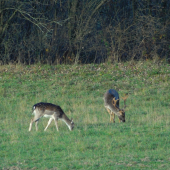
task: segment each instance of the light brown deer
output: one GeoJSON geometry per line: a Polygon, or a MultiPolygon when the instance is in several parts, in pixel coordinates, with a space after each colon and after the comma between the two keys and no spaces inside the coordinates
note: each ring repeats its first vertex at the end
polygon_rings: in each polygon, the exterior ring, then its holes
{"type": "Polygon", "coordinates": [[[120,109],[119,106],[119,95],[117,91],[113,89],[111,89],[107,91],[104,95],[104,105],[110,115],[110,122],[114,121],[112,122],[115,123],[115,115],[117,115],[119,119],[119,122],[125,122],[125,110],[124,110],[126,106],[125,101],[126,103],[126,99],[128,98],[127,94],[125,97],[122,97],[124,101],[124,109],[120,109]]]}
{"type": "Polygon", "coordinates": [[[74,127],[74,124],[73,119],[70,120],[63,111],[60,106],[55,105],[50,103],[46,103],[40,102],[42,103],[38,103],[33,106],[33,110],[34,118],[32,119],[31,120],[29,128],[29,131],[31,131],[33,122],[35,122],[36,132],[38,129],[38,125],[37,127],[39,119],[42,117],[50,118],[46,127],[44,130],[45,132],[52,121],[53,119],[55,122],[55,123],[57,131],[58,131],[58,120],[63,120],[61,121],[65,122],[68,127],[70,131],[72,131],[74,127]]]}

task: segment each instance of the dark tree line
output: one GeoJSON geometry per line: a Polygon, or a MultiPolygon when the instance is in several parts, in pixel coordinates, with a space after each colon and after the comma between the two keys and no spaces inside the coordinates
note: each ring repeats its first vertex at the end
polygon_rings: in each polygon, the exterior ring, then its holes
{"type": "Polygon", "coordinates": [[[107,61],[113,62],[131,60],[163,58],[170,61],[170,1],[162,0],[31,0],[0,0],[0,64],[8,64],[9,62],[29,64],[38,63],[58,64],[65,63],[69,64],[74,63],[99,63],[107,61]]]}

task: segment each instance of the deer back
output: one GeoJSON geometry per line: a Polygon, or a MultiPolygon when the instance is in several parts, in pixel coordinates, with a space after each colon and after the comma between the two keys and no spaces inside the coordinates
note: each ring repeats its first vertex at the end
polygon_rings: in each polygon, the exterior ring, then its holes
{"type": "Polygon", "coordinates": [[[116,103],[119,108],[119,95],[117,91],[113,89],[111,89],[107,91],[104,95],[104,101],[106,105],[111,105],[112,103],[114,97],[116,101],[117,99],[117,103],[116,103]]]}
{"type": "Polygon", "coordinates": [[[119,110],[118,107],[119,109],[119,95],[117,91],[113,89],[111,89],[107,91],[104,95],[104,101],[105,107],[109,108],[110,110],[116,114],[118,114],[119,110]]]}
{"type": "Polygon", "coordinates": [[[33,106],[33,113],[39,114],[43,116],[46,115],[55,115],[53,116],[57,119],[61,118],[65,115],[63,111],[60,106],[55,105],[50,103],[45,103],[41,102],[39,103],[38,103],[33,106]]]}

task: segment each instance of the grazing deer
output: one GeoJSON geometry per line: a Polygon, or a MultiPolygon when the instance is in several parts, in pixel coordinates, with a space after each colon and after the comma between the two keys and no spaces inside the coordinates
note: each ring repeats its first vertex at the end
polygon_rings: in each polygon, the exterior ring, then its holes
{"type": "Polygon", "coordinates": [[[74,123],[72,119],[70,120],[63,111],[60,106],[55,105],[50,103],[46,103],[40,102],[42,103],[38,103],[33,106],[33,110],[34,118],[32,119],[31,120],[29,128],[29,131],[31,131],[33,122],[35,122],[36,132],[38,129],[38,125],[37,127],[39,119],[42,117],[50,118],[46,127],[44,130],[45,132],[52,121],[53,119],[55,122],[55,123],[57,131],[58,131],[58,122],[56,121],[61,120],[64,122],[65,122],[68,127],[70,131],[72,131],[74,127],[74,123]]]}
{"type": "Polygon", "coordinates": [[[125,102],[128,97],[127,95],[124,97],[122,97],[124,101],[124,109],[120,109],[119,106],[119,95],[117,91],[113,89],[111,89],[107,91],[104,95],[104,103],[105,107],[109,113],[110,115],[110,123],[112,120],[115,124],[115,116],[116,114],[119,118],[119,122],[125,122],[125,110],[124,110],[126,106],[125,102]]]}

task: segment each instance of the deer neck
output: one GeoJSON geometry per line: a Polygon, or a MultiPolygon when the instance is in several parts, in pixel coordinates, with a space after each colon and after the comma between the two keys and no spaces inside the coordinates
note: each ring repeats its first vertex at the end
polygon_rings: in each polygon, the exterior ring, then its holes
{"type": "Polygon", "coordinates": [[[64,114],[63,113],[62,118],[60,118],[64,123],[65,121],[65,123],[68,127],[70,131],[71,129],[71,120],[64,114]]]}

